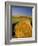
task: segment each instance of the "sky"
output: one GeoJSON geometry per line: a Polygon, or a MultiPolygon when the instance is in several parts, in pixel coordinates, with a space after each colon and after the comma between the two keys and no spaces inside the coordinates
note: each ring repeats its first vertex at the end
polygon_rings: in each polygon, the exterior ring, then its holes
{"type": "Polygon", "coordinates": [[[32,16],[32,7],[26,7],[18,6],[14,6],[13,8],[13,5],[11,11],[12,9],[12,16],[20,15],[19,16],[21,15],[32,16]]]}

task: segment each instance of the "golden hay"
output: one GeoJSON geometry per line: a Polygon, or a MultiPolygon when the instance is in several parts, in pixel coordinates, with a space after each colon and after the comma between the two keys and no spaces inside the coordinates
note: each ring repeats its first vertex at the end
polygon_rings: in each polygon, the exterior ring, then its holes
{"type": "Polygon", "coordinates": [[[23,38],[28,37],[32,37],[32,27],[29,20],[24,20],[24,19],[21,21],[17,24],[16,23],[15,30],[15,36],[18,38],[23,38]]]}

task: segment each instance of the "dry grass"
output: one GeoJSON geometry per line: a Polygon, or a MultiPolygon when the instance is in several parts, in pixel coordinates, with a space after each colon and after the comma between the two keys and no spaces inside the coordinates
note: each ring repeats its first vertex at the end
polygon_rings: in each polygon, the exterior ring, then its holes
{"type": "Polygon", "coordinates": [[[23,38],[28,37],[32,37],[32,28],[31,24],[32,20],[32,16],[12,16],[12,24],[18,22],[20,23],[16,24],[15,29],[15,36],[18,38],[23,38]]]}

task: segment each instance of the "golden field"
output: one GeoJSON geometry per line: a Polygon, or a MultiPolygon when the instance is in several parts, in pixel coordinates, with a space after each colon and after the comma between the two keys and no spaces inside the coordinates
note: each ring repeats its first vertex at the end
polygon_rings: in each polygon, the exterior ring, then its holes
{"type": "MultiPolygon", "coordinates": [[[[32,37],[32,24],[31,26],[32,20],[32,16],[12,16],[12,24],[16,23],[15,27],[14,25],[14,30],[13,30],[15,33],[15,37],[17,38],[21,38],[32,37]]],[[[12,27],[12,29],[13,29],[13,28],[12,27]]]]}

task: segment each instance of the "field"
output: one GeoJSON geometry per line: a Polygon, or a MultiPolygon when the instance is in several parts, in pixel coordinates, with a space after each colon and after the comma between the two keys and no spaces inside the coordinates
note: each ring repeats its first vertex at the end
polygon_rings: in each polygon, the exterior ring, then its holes
{"type": "Polygon", "coordinates": [[[32,16],[12,16],[12,36],[16,38],[21,38],[32,37],[32,16]]]}
{"type": "Polygon", "coordinates": [[[22,19],[29,20],[31,23],[32,21],[32,16],[12,16],[12,23],[14,23],[24,20],[22,19]]]}

